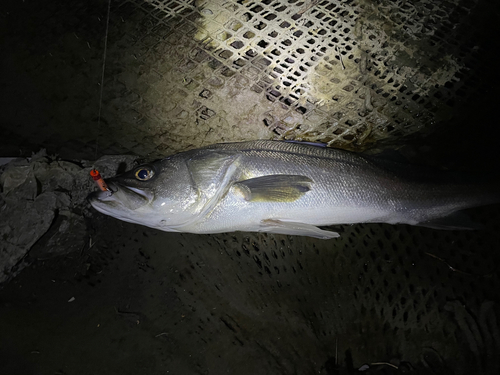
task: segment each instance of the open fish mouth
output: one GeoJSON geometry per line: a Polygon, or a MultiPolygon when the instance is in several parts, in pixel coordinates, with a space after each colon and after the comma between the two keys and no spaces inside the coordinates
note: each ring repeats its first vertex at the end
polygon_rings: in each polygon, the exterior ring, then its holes
{"type": "Polygon", "coordinates": [[[90,194],[88,198],[91,205],[99,211],[105,211],[108,213],[114,209],[121,207],[125,208],[129,210],[134,210],[150,203],[153,199],[153,194],[150,193],[144,190],[120,184],[114,181],[108,181],[107,183],[110,191],[98,191],[90,194]]]}
{"type": "MultiPolygon", "coordinates": [[[[123,191],[125,193],[130,195],[134,195],[141,198],[147,202],[145,203],[149,203],[152,199],[153,195],[144,190],[127,186],[123,185],[120,185],[120,187],[123,191]]],[[[113,188],[110,189],[113,191],[113,188]]]]}

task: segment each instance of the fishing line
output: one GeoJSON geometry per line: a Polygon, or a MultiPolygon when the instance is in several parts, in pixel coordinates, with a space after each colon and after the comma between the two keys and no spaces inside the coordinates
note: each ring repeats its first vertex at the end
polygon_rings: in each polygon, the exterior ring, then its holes
{"type": "Polygon", "coordinates": [[[95,156],[94,159],[95,161],[97,158],[98,144],[98,140],[100,132],[101,115],[102,107],[103,90],[104,84],[105,69],[107,52],[107,46],[108,36],[109,24],[110,14],[111,0],[109,0],[108,3],[105,34],[104,44],[103,61],[101,77],[99,106],[98,115],[97,133],[96,138],[95,156]]]}
{"type": "MultiPolygon", "coordinates": [[[[98,117],[97,130],[95,152],[94,159],[94,163],[97,158],[98,147],[98,143],[100,132],[101,117],[102,105],[104,82],[105,71],[107,51],[107,46],[109,26],[110,12],[111,4],[111,0],[109,0],[107,10],[106,24],[104,44],[103,60],[101,77],[100,90],[98,117]]],[[[93,179],[97,185],[102,191],[106,191],[111,192],[97,170],[93,166],[90,173],[93,179]]]]}

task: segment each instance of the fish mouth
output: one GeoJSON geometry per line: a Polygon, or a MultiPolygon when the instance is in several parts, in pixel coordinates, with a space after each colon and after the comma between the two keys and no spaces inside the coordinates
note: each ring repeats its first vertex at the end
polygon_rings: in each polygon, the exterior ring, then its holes
{"type": "Polygon", "coordinates": [[[147,191],[129,186],[123,185],[115,181],[107,181],[109,191],[99,191],[91,193],[87,198],[89,202],[94,208],[103,213],[110,214],[110,211],[121,210],[125,209],[130,210],[135,210],[150,203],[153,198],[153,194],[147,191]]]}

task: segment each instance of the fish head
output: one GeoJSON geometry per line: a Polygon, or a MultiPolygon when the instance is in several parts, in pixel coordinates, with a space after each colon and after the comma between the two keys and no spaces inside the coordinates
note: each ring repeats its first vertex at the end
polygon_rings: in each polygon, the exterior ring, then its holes
{"type": "Polygon", "coordinates": [[[141,165],[121,175],[106,180],[109,190],[91,193],[88,198],[89,202],[97,211],[124,221],[135,223],[167,231],[178,231],[178,228],[196,216],[196,204],[198,200],[198,193],[194,187],[185,163],[175,158],[168,158],[153,163],[141,165]]]}

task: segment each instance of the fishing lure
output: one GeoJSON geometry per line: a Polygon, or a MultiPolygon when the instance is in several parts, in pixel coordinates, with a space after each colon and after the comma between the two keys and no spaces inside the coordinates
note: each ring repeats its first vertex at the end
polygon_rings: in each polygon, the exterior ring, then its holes
{"type": "Polygon", "coordinates": [[[96,169],[92,169],[90,172],[90,174],[92,178],[101,191],[106,191],[110,193],[112,193],[108,186],[100,174],[96,169]]]}

